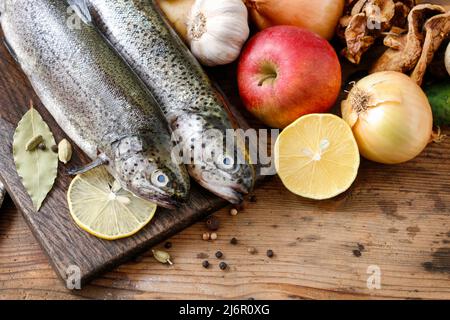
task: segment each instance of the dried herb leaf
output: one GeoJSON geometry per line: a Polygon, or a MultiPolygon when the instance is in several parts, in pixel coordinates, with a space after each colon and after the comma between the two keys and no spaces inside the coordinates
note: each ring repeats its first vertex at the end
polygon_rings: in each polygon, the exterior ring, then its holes
{"type": "Polygon", "coordinates": [[[57,175],[58,155],[53,152],[48,147],[44,150],[37,148],[27,152],[27,144],[35,137],[42,136],[43,142],[46,146],[51,146],[56,144],[55,140],[48,126],[43,120],[40,114],[32,107],[23,117],[19,123],[14,135],[13,148],[13,155],[17,171],[22,180],[24,186],[31,198],[34,206],[38,212],[48,193],[52,188],[57,175]]]}

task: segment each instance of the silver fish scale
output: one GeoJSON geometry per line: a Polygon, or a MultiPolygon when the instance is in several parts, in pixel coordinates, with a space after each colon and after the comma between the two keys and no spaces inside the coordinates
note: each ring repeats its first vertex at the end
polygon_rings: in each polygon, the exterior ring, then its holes
{"type": "Polygon", "coordinates": [[[134,0],[132,4],[140,10],[130,10],[130,1],[116,0],[87,0],[90,12],[99,12],[102,16],[94,14],[93,17],[98,27],[106,36],[113,46],[123,55],[125,59],[147,85],[155,98],[159,103],[171,124],[180,115],[190,114],[204,117],[206,129],[212,128],[222,130],[233,128],[226,112],[224,103],[217,95],[203,69],[178,37],[173,35],[173,31],[168,29],[152,1],[142,0],[134,0]],[[123,21],[130,21],[125,30],[113,30],[114,26],[123,26],[123,21]],[[109,21],[108,26],[101,21],[109,21]],[[121,50],[124,46],[128,50],[121,50]],[[133,37],[128,36],[133,33],[133,37]]]}
{"type": "Polygon", "coordinates": [[[128,67],[103,40],[93,27],[81,24],[79,30],[67,28],[66,23],[71,14],[60,15],[67,12],[68,7],[63,0],[36,1],[22,0],[5,0],[7,10],[2,15],[2,26],[7,38],[17,55],[24,71],[29,77],[32,84],[44,104],[60,125],[83,150],[91,157],[95,157],[99,149],[109,155],[112,143],[126,136],[140,135],[144,134],[152,137],[157,153],[163,156],[169,154],[166,146],[170,146],[170,136],[160,111],[136,77],[131,73],[128,67]]]}

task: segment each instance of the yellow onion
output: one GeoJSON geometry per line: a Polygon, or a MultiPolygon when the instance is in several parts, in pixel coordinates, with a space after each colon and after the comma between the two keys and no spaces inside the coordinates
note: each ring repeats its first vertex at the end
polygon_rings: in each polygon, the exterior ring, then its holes
{"type": "Polygon", "coordinates": [[[261,29],[277,25],[291,25],[304,28],[314,32],[329,40],[333,37],[336,26],[343,12],[345,0],[243,0],[248,8],[253,21],[261,29]]]}
{"type": "Polygon", "coordinates": [[[361,155],[370,160],[387,164],[395,164],[408,161],[419,155],[430,141],[432,134],[433,118],[430,104],[423,90],[410,78],[402,73],[389,71],[376,73],[370,75],[356,83],[350,92],[347,99],[343,101],[341,106],[343,119],[351,126],[359,147],[361,155]]]}

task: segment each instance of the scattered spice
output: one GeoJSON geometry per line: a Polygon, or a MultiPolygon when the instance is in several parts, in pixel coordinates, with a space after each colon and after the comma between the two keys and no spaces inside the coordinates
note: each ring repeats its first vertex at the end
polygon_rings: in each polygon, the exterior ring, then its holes
{"type": "Polygon", "coordinates": [[[39,135],[35,136],[28,141],[25,148],[27,152],[28,151],[34,151],[38,146],[40,144],[44,141],[44,139],[42,135],[39,135]]]}
{"type": "Polygon", "coordinates": [[[219,264],[219,268],[222,270],[226,270],[228,267],[227,263],[226,262],[222,262],[219,264]]]}
{"type": "Polygon", "coordinates": [[[230,211],[230,215],[235,216],[238,214],[238,210],[236,208],[232,208],[230,211]]]}
{"type": "Polygon", "coordinates": [[[164,244],[164,246],[166,249],[170,249],[172,247],[172,243],[168,241],[164,244]]]}
{"type": "Polygon", "coordinates": [[[206,226],[209,230],[214,231],[218,230],[220,226],[220,222],[219,219],[213,216],[206,220],[206,226]]]}
{"type": "Polygon", "coordinates": [[[248,253],[252,254],[252,255],[257,253],[257,251],[255,247],[249,247],[247,251],[248,251],[248,253]]]}
{"type": "Polygon", "coordinates": [[[164,251],[158,250],[152,250],[153,255],[156,260],[161,263],[165,264],[167,263],[171,265],[173,264],[170,259],[170,254],[164,251]]]}
{"type": "Polygon", "coordinates": [[[363,250],[364,252],[365,248],[363,244],[358,243],[357,246],[358,246],[358,250],[362,252],[363,250]]]}
{"type": "Polygon", "coordinates": [[[209,268],[210,265],[208,261],[206,260],[205,259],[202,263],[202,265],[205,269],[209,268]]]}
{"type": "Polygon", "coordinates": [[[239,244],[238,243],[238,242],[237,238],[233,237],[230,241],[230,244],[235,245],[239,244]]]}
{"type": "Polygon", "coordinates": [[[216,258],[220,259],[221,258],[223,257],[223,253],[221,251],[217,251],[215,254],[216,258]]]}
{"type": "Polygon", "coordinates": [[[274,254],[273,250],[268,249],[266,253],[267,257],[271,258],[275,255],[274,254]]]}
{"type": "Polygon", "coordinates": [[[218,237],[217,233],[211,233],[210,238],[212,240],[216,240],[218,237]]]}
{"type": "Polygon", "coordinates": [[[203,240],[208,241],[210,238],[210,234],[206,232],[204,234],[203,232],[202,238],[203,240]]]}
{"type": "Polygon", "coordinates": [[[56,145],[52,145],[51,149],[53,151],[51,152],[58,153],[58,146],[56,145]]]}

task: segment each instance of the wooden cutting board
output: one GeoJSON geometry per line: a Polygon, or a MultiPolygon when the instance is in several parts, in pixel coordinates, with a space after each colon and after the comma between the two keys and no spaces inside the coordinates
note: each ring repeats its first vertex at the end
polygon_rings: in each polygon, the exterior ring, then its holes
{"type": "MultiPolygon", "coordinates": [[[[18,122],[27,110],[31,100],[53,132],[57,141],[67,138],[61,129],[39,101],[28,81],[4,47],[0,47],[0,179],[5,185],[16,206],[23,214],[32,231],[48,256],[56,271],[64,281],[68,277],[67,273],[73,273],[73,266],[79,267],[81,275],[81,283],[84,284],[102,272],[111,268],[153,246],[227,204],[227,202],[218,198],[197,185],[193,185],[189,202],[181,209],[174,211],[159,209],[151,223],[133,237],[112,242],[99,239],[79,229],[72,220],[67,207],[66,198],[66,192],[72,179],[64,173],[67,168],[60,165],[56,184],[38,213],[33,210],[32,203],[23,186],[16,171],[12,156],[12,147],[13,133],[18,122]]],[[[78,166],[89,162],[88,158],[76,147],[71,166],[78,166]]],[[[238,121],[245,122],[241,116],[236,114],[238,121]]]]}

